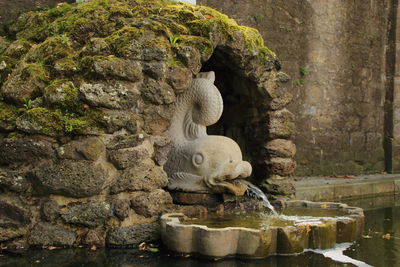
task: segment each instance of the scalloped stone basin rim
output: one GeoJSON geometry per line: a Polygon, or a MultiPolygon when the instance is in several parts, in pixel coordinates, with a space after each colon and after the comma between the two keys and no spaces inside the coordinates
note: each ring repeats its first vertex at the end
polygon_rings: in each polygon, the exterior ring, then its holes
{"type": "Polygon", "coordinates": [[[182,223],[187,217],[181,213],[174,213],[164,214],[161,218],[161,234],[163,243],[170,250],[176,253],[186,255],[199,255],[214,258],[236,257],[245,258],[262,258],[278,254],[287,254],[300,253],[307,249],[326,249],[333,248],[336,243],[351,242],[355,240],[361,236],[364,226],[364,214],[361,208],[353,207],[340,203],[300,201],[297,200],[284,202],[284,207],[299,207],[312,209],[337,210],[343,212],[344,216],[334,217],[329,218],[321,217],[319,221],[301,221],[293,225],[285,226],[270,226],[264,229],[254,229],[243,227],[210,228],[204,225],[182,223]]]}

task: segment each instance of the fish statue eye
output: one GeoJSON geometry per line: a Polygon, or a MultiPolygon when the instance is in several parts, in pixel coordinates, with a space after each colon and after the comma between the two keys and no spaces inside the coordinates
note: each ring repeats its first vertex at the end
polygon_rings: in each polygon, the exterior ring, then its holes
{"type": "Polygon", "coordinates": [[[204,155],[201,153],[197,153],[199,152],[195,153],[192,157],[192,162],[195,167],[199,167],[203,164],[204,160],[204,155]]]}

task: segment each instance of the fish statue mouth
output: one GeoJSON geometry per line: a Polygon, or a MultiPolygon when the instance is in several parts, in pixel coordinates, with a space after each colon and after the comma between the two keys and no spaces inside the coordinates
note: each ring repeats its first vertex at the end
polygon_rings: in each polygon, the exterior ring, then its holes
{"type": "Polygon", "coordinates": [[[169,179],[168,189],[175,191],[207,193],[228,193],[236,195],[243,195],[247,189],[247,185],[242,180],[251,175],[252,169],[251,164],[243,159],[240,147],[235,141],[230,138],[224,136],[212,135],[207,134],[206,127],[214,124],[218,121],[222,114],[223,108],[223,102],[222,97],[218,89],[214,84],[215,76],[214,72],[208,72],[206,73],[200,73],[198,77],[194,79],[190,88],[178,96],[174,105],[174,111],[169,130],[169,135],[172,141],[172,147],[164,168],[168,175],[169,179]]]}
{"type": "Polygon", "coordinates": [[[183,187],[170,182],[168,185],[169,190],[174,191],[179,191],[199,193],[225,193],[232,194],[237,196],[241,196],[245,194],[248,188],[248,181],[244,180],[241,176],[233,179],[232,178],[228,179],[228,177],[212,178],[197,176],[192,174],[186,173],[178,173],[175,177],[179,176],[189,178],[191,183],[196,180],[201,182],[205,185],[201,188],[198,187],[186,188],[183,187]]]}

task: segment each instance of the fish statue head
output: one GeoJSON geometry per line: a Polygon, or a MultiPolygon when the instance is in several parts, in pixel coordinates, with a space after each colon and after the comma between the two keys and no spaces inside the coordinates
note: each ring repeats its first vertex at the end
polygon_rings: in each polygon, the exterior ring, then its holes
{"type": "Polygon", "coordinates": [[[237,195],[243,195],[247,187],[246,183],[242,183],[239,179],[245,178],[251,176],[252,168],[249,162],[243,160],[241,150],[238,144],[233,140],[225,136],[207,135],[206,130],[206,126],[212,125],[220,118],[223,108],[222,98],[218,90],[213,84],[215,77],[213,72],[209,73],[202,73],[200,77],[194,80],[193,85],[184,93],[179,96],[175,105],[175,112],[173,116],[169,133],[173,143],[167,162],[164,167],[169,177],[168,189],[172,190],[190,192],[229,193],[237,195]]]}

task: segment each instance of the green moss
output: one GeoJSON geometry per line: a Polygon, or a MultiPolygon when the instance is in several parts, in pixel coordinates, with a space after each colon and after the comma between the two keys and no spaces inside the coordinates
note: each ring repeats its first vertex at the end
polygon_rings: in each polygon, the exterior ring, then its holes
{"type": "Polygon", "coordinates": [[[132,54],[133,53],[137,52],[137,47],[132,47],[132,40],[136,40],[143,36],[144,32],[144,31],[139,29],[135,27],[128,26],[124,26],[123,28],[115,32],[111,35],[105,39],[108,44],[111,48],[114,53],[118,56],[128,56],[132,54]]]}
{"type": "Polygon", "coordinates": [[[79,63],[73,58],[70,58],[66,57],[68,58],[63,58],[55,61],[54,64],[54,69],[62,73],[68,74],[71,73],[78,72],[80,69],[79,63]]]}
{"type": "Polygon", "coordinates": [[[43,62],[46,64],[51,64],[55,61],[67,57],[72,57],[74,53],[69,37],[65,35],[51,37],[39,45],[28,54],[27,57],[29,61],[43,62]]]}
{"type": "Polygon", "coordinates": [[[210,56],[213,52],[214,50],[212,42],[209,39],[202,37],[187,35],[180,35],[178,44],[184,46],[189,46],[197,48],[200,52],[202,56],[210,56]]]}
{"type": "Polygon", "coordinates": [[[22,116],[22,120],[26,121],[35,127],[35,131],[40,132],[47,135],[54,136],[61,135],[64,131],[63,120],[63,116],[60,110],[52,111],[45,108],[40,107],[36,108],[33,108],[26,111],[22,116]]]}
{"type": "Polygon", "coordinates": [[[61,80],[56,80],[52,82],[49,86],[45,88],[44,93],[44,97],[47,103],[51,105],[68,111],[72,111],[77,109],[78,105],[77,98],[78,100],[78,90],[71,81],[64,79],[59,79],[61,80]]]}
{"type": "Polygon", "coordinates": [[[19,115],[19,112],[17,107],[10,105],[7,104],[3,102],[0,102],[0,125],[5,128],[10,128],[10,129],[15,127],[15,122],[19,115]]]}
{"type": "Polygon", "coordinates": [[[19,117],[19,120],[24,122],[19,124],[28,125],[35,130],[20,129],[30,132],[39,133],[51,136],[61,136],[67,134],[80,134],[84,133],[87,129],[98,126],[98,118],[101,117],[100,112],[91,111],[83,112],[83,115],[73,113],[63,112],[58,109],[53,110],[41,107],[33,108],[25,111],[23,115],[19,117]]]}
{"type": "MultiPolygon", "coordinates": [[[[12,81],[12,88],[21,88],[24,94],[9,90],[17,96],[7,98],[18,102],[40,96],[44,93],[43,102],[34,102],[41,107],[28,110],[24,116],[33,120],[44,129],[45,134],[79,133],[100,123],[94,111],[82,110],[77,99],[77,90],[71,81],[78,81],[90,71],[97,60],[113,60],[121,58],[150,61],[164,61],[171,67],[184,67],[183,63],[176,55],[176,51],[186,46],[195,48],[207,59],[214,51],[216,45],[231,46],[243,51],[244,54],[257,57],[262,65],[274,60],[275,55],[264,45],[261,37],[257,30],[239,25],[227,16],[207,7],[197,6],[166,0],[93,0],[82,4],[63,4],[45,11],[29,12],[21,16],[11,28],[17,39],[14,43],[18,49],[9,49],[0,58],[0,84],[11,74],[8,82],[12,81]],[[48,125],[39,118],[40,113],[50,121],[48,125]],[[172,44],[168,39],[177,37],[178,41],[172,44]],[[50,79],[55,81],[44,89],[50,79]],[[30,91],[34,86],[36,93],[30,91]]],[[[112,74],[104,74],[105,79],[111,78],[112,74]]],[[[100,78],[91,72],[91,78],[100,78]]]]}
{"type": "Polygon", "coordinates": [[[64,129],[66,133],[73,133],[77,134],[82,133],[91,126],[93,126],[93,121],[88,117],[82,116],[84,117],[74,118],[65,118],[64,123],[64,129]]]}
{"type": "Polygon", "coordinates": [[[169,59],[168,57],[168,65],[171,67],[185,68],[185,64],[181,61],[178,59],[174,57],[170,57],[169,59]]]}
{"type": "Polygon", "coordinates": [[[11,41],[6,38],[5,38],[1,36],[0,37],[0,55],[2,55],[6,49],[7,49],[11,42],[11,41]]]}
{"type": "Polygon", "coordinates": [[[32,44],[25,39],[22,38],[15,41],[6,49],[3,55],[4,56],[10,57],[15,59],[19,59],[28,52],[32,45],[32,44]]]}
{"type": "Polygon", "coordinates": [[[0,88],[7,79],[11,73],[12,69],[20,62],[17,59],[6,56],[0,56],[0,88]]]}
{"type": "Polygon", "coordinates": [[[49,24],[48,18],[45,12],[29,12],[20,16],[15,24],[10,29],[18,33],[16,35],[18,39],[26,39],[31,41],[38,42],[45,40],[47,37],[47,31],[49,24]]]}
{"type": "Polygon", "coordinates": [[[21,79],[26,81],[27,80],[31,78],[34,78],[41,81],[47,81],[48,79],[48,75],[43,65],[38,63],[31,63],[33,64],[28,64],[22,69],[20,77],[21,79]]]}

